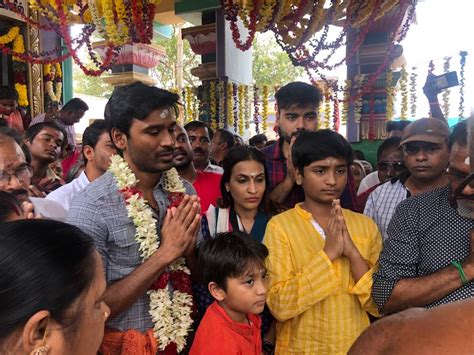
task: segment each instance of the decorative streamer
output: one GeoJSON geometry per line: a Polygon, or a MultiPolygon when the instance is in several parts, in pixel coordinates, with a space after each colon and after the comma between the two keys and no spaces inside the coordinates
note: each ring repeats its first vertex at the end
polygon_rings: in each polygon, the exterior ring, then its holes
{"type": "Polygon", "coordinates": [[[269,94],[269,90],[267,85],[264,85],[262,89],[262,133],[266,133],[268,127],[267,123],[268,117],[268,106],[269,94]]]}
{"type": "Polygon", "coordinates": [[[238,94],[238,85],[235,83],[232,84],[233,94],[233,127],[235,132],[237,132],[238,126],[238,104],[239,104],[237,96],[238,94]]]}
{"type": "Polygon", "coordinates": [[[331,96],[329,88],[327,88],[324,95],[324,106],[325,104],[324,111],[324,123],[323,127],[326,129],[328,129],[330,128],[331,116],[331,96]]]}
{"type": "Polygon", "coordinates": [[[320,102],[318,109],[318,120],[317,125],[318,129],[323,129],[324,127],[324,102],[320,102]]]}
{"type": "Polygon", "coordinates": [[[339,100],[337,96],[337,92],[335,92],[333,98],[333,128],[335,132],[339,132],[340,124],[339,102],[339,100]]]}
{"type": "Polygon", "coordinates": [[[460,54],[460,88],[459,92],[460,96],[459,107],[459,120],[462,120],[464,117],[464,100],[465,78],[465,71],[466,57],[469,53],[466,51],[460,51],[459,56],[460,54]]]}
{"type": "MultiPolygon", "coordinates": [[[[443,91],[442,99],[443,101],[443,113],[446,119],[450,118],[449,117],[450,106],[449,97],[451,92],[449,88],[443,91]]],[[[449,57],[444,57],[444,62],[443,66],[444,72],[445,73],[449,72],[450,66],[450,62],[452,58],[453,57],[447,56],[449,57]]]]}
{"type": "Polygon", "coordinates": [[[214,81],[210,81],[209,86],[210,111],[210,124],[212,129],[215,130],[218,128],[217,114],[217,110],[216,89],[216,82],[214,81]]]}
{"type": "Polygon", "coordinates": [[[218,127],[221,128],[225,128],[226,119],[225,114],[225,84],[223,81],[219,81],[218,86],[217,84],[218,94],[218,118],[219,116],[218,127]]]}
{"type": "Polygon", "coordinates": [[[402,66],[402,67],[400,75],[400,89],[402,98],[401,101],[401,106],[400,119],[403,120],[407,120],[408,106],[408,74],[405,66],[402,66]]]}
{"type": "Polygon", "coordinates": [[[413,67],[410,76],[410,111],[411,117],[416,117],[416,113],[417,107],[416,103],[417,101],[417,94],[416,96],[417,90],[417,78],[416,67],[413,67]]]}
{"type": "Polygon", "coordinates": [[[354,79],[356,85],[355,85],[357,93],[356,99],[354,103],[354,119],[355,123],[360,124],[361,119],[362,115],[362,110],[363,100],[361,92],[362,92],[362,86],[364,82],[364,75],[362,74],[357,74],[354,79]]]}
{"type": "Polygon", "coordinates": [[[351,80],[345,80],[345,83],[343,91],[343,98],[341,114],[341,121],[342,125],[347,125],[348,114],[349,108],[349,101],[351,86],[352,83],[351,80]]]}
{"type": "Polygon", "coordinates": [[[244,114],[245,130],[249,130],[250,126],[250,102],[249,91],[249,87],[250,86],[246,85],[244,87],[244,114]]]}
{"type": "Polygon", "coordinates": [[[387,73],[386,78],[386,95],[387,93],[386,102],[386,120],[392,120],[394,113],[395,88],[393,84],[393,71],[389,70],[387,73]]]}
{"type": "Polygon", "coordinates": [[[254,118],[255,130],[258,135],[260,133],[259,120],[259,98],[258,87],[255,85],[254,84],[253,91],[253,96],[254,114],[254,118]]]}
{"type": "Polygon", "coordinates": [[[229,81],[227,84],[226,98],[227,116],[227,120],[229,127],[233,127],[234,123],[234,119],[233,112],[234,108],[233,95],[233,84],[229,81]]]}
{"type": "Polygon", "coordinates": [[[238,98],[239,102],[238,115],[238,132],[241,137],[244,133],[244,86],[239,84],[238,89],[238,98]]]}

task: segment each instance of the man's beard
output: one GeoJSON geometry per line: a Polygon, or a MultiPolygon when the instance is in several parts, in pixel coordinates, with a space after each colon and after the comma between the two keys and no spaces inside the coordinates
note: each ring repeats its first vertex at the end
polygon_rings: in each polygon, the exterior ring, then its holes
{"type": "Polygon", "coordinates": [[[288,143],[291,143],[291,140],[293,136],[294,136],[298,137],[301,133],[305,131],[304,129],[300,129],[294,132],[289,135],[286,133],[282,131],[281,127],[278,127],[278,134],[280,137],[281,138],[288,143]]]}

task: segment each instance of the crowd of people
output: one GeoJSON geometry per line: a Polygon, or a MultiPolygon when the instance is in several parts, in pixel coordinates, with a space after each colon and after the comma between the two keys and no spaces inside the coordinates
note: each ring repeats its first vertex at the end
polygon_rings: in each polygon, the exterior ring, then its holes
{"type": "Polygon", "coordinates": [[[339,133],[318,127],[318,110],[322,97],[317,87],[296,81],[279,88],[275,96],[278,140],[270,141],[260,133],[247,142],[225,127],[214,131],[203,121],[192,121],[181,127],[177,120],[180,113],[179,95],[137,82],[115,89],[105,108],[105,120],[96,120],[87,127],[78,145],[73,127],[89,109],[81,99],[73,99],[62,107],[51,102],[44,113],[28,122],[18,110],[14,90],[0,88],[0,352],[4,354],[178,354],[322,354],[443,353],[469,354],[473,352],[474,230],[474,117],[460,122],[451,131],[439,108],[436,92],[427,92],[432,118],[387,123],[388,138],[378,147],[375,168],[339,133]]]}

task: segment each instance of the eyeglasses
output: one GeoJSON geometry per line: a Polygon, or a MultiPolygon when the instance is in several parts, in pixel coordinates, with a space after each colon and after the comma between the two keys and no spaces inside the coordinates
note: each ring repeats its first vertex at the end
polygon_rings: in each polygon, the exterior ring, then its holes
{"type": "Polygon", "coordinates": [[[32,167],[29,165],[24,165],[20,167],[13,173],[8,173],[4,171],[0,171],[0,186],[4,186],[8,185],[11,180],[11,179],[14,175],[20,182],[24,182],[26,179],[31,178],[32,174],[32,167]]]}
{"type": "Polygon", "coordinates": [[[400,171],[404,169],[405,169],[405,164],[404,166],[403,162],[379,162],[377,165],[377,169],[380,171],[386,171],[390,169],[392,169],[396,171],[400,171]]]}

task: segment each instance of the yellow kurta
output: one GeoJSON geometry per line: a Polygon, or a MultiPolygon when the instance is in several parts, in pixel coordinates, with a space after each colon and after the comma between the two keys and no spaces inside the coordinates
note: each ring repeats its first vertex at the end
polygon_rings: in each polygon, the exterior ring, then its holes
{"type": "Polygon", "coordinates": [[[382,239],[377,226],[369,217],[347,210],[343,210],[346,225],[354,243],[364,259],[368,262],[370,269],[355,285],[350,268],[349,260],[342,256],[331,262],[323,250],[325,242],[313,226],[311,214],[298,206],[272,218],[267,225],[264,243],[269,249],[267,264],[269,272],[269,288],[267,303],[272,313],[277,320],[276,333],[276,354],[345,354],[359,335],[370,323],[366,311],[378,316],[377,309],[371,298],[372,277],[382,246],[382,239]]]}

